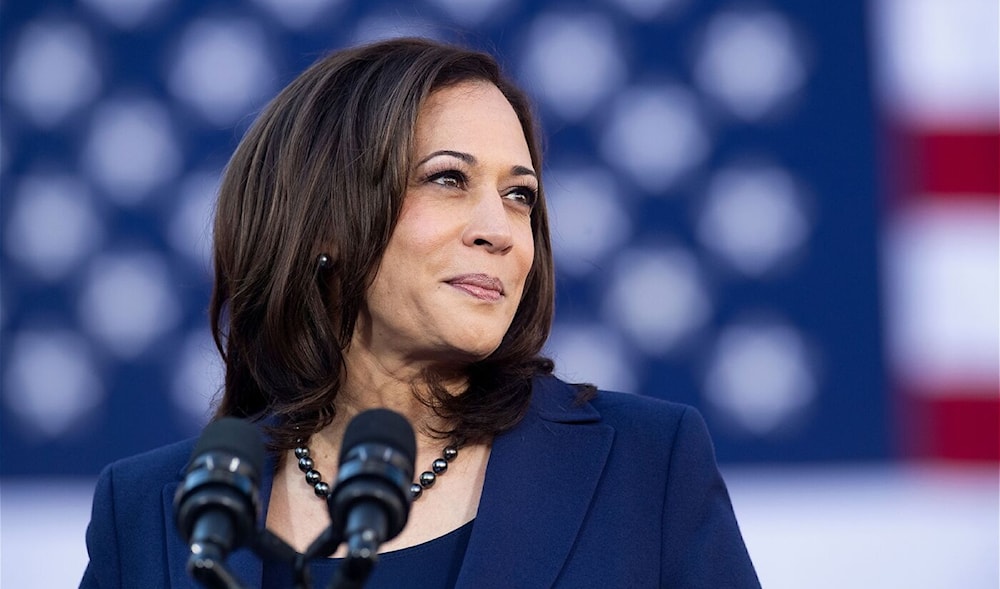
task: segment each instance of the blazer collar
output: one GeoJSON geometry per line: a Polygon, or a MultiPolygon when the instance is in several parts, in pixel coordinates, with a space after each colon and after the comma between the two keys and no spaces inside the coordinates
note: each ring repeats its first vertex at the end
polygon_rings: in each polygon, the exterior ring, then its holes
{"type": "Polygon", "coordinates": [[[456,589],[480,589],[528,586],[547,587],[553,585],[569,554],[590,505],[612,444],[613,428],[599,422],[599,414],[588,404],[576,405],[576,389],[552,377],[535,378],[531,410],[517,426],[494,440],[478,513],[456,589]]]}
{"type": "MultiPolygon", "coordinates": [[[[600,414],[588,404],[576,404],[576,388],[546,375],[533,380],[532,404],[524,418],[517,426],[494,439],[478,512],[456,589],[485,589],[523,586],[546,587],[553,585],[570,552],[591,502],[610,450],[614,434],[612,427],[600,423],[600,414]]],[[[177,480],[163,487],[162,497],[167,534],[169,576],[174,589],[201,589],[185,571],[189,550],[178,534],[173,518],[173,497],[183,477],[183,470],[177,480]]],[[[248,587],[261,586],[262,563],[251,550],[244,548],[232,553],[227,562],[230,571],[248,587]]],[[[259,525],[266,521],[267,507],[273,481],[274,463],[269,455],[262,476],[260,494],[263,510],[259,525]]]]}

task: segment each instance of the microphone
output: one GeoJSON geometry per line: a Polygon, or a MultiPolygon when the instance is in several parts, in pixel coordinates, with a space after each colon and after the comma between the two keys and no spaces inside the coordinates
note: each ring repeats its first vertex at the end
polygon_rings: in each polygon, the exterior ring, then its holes
{"type": "Polygon", "coordinates": [[[187,565],[188,573],[207,587],[239,587],[237,582],[225,568],[223,563],[230,551],[252,542],[256,534],[256,522],[260,513],[258,492],[259,474],[263,470],[264,448],[257,427],[241,419],[226,417],[208,424],[195,446],[183,483],[178,489],[174,498],[175,521],[179,531],[190,546],[191,553],[187,565]]]}
{"type": "Polygon", "coordinates": [[[403,416],[387,409],[372,409],[356,415],[346,429],[341,450],[338,475],[334,488],[327,500],[333,527],[341,531],[347,543],[348,553],[338,574],[345,581],[362,582],[368,575],[377,560],[378,545],[399,535],[407,520],[411,499],[409,488],[413,477],[416,447],[413,429],[403,416]]]}

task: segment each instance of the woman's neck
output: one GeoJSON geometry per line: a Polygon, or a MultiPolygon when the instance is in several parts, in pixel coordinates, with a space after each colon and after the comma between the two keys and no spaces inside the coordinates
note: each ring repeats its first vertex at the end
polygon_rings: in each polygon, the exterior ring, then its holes
{"type": "MultiPolygon", "coordinates": [[[[345,379],[337,395],[335,416],[332,422],[314,435],[312,444],[325,446],[330,449],[338,447],[349,422],[358,414],[368,409],[385,408],[397,412],[406,418],[414,428],[418,448],[434,448],[438,453],[445,442],[434,432],[447,431],[449,424],[434,411],[431,387],[425,380],[427,373],[410,365],[397,369],[368,355],[349,354],[346,359],[345,379]]],[[[468,379],[463,377],[444,380],[438,384],[453,394],[458,394],[464,390],[468,379]]]]}
{"type": "Polygon", "coordinates": [[[428,405],[432,387],[426,380],[433,377],[436,386],[441,387],[453,394],[459,394],[465,390],[468,380],[467,376],[454,373],[450,376],[429,359],[399,357],[389,354],[378,354],[356,339],[345,355],[345,377],[337,398],[337,413],[349,418],[366,409],[384,407],[404,415],[418,430],[425,426],[431,426],[439,429],[439,419],[428,405]]]}

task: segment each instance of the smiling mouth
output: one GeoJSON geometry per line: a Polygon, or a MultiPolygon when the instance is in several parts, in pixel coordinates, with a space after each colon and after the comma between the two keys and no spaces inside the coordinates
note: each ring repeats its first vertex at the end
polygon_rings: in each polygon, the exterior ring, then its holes
{"type": "Polygon", "coordinates": [[[448,284],[473,296],[480,300],[489,301],[498,301],[504,295],[503,286],[499,279],[485,274],[469,274],[456,277],[447,281],[448,284]]]}

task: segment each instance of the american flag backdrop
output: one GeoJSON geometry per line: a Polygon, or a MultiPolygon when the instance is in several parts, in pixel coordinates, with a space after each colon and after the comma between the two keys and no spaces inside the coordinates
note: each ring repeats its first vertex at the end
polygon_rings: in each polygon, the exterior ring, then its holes
{"type": "Polygon", "coordinates": [[[205,422],[222,373],[207,327],[212,209],[221,169],[260,107],[320,55],[336,48],[389,36],[416,35],[454,41],[493,52],[533,98],[544,129],[546,181],[558,274],[557,319],[547,350],[564,378],[696,405],[707,418],[721,463],[733,467],[974,463],[994,469],[1000,459],[1000,336],[998,10],[995,0],[882,0],[835,2],[799,0],[248,0],[240,3],[215,0],[7,1],[0,4],[0,207],[2,286],[0,293],[0,482],[57,475],[91,477],[113,460],[196,434],[205,422]]]}

